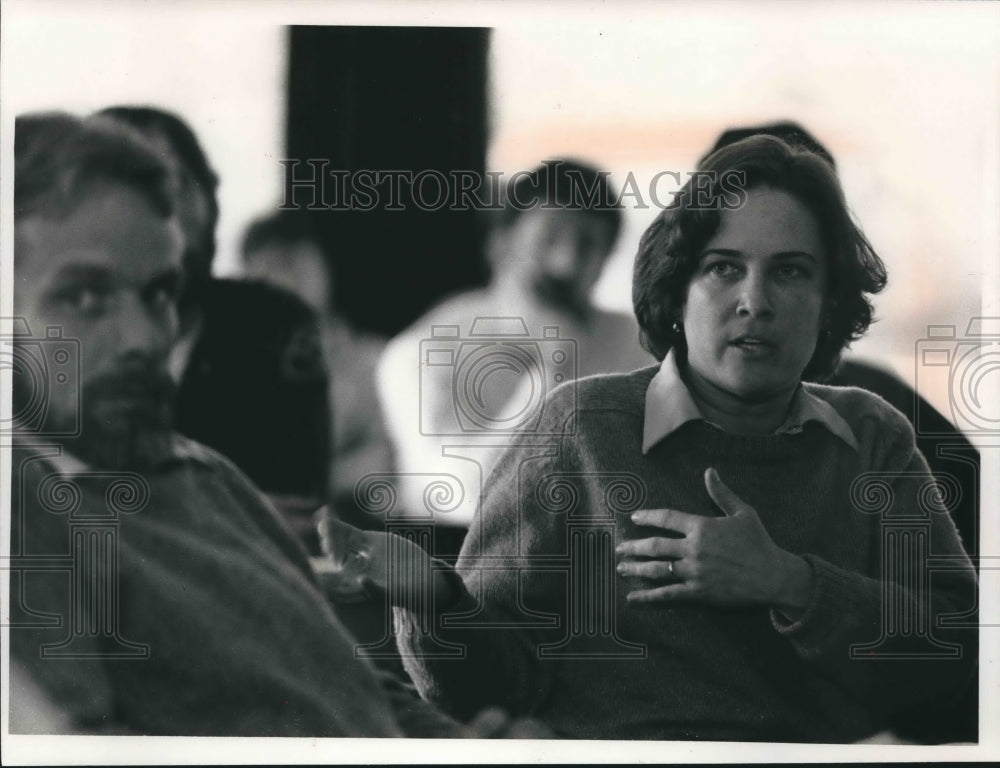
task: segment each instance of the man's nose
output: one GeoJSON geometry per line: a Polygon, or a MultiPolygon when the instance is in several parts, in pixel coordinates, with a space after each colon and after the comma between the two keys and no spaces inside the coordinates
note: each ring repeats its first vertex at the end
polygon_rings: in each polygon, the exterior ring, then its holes
{"type": "Polygon", "coordinates": [[[119,353],[123,355],[136,352],[148,354],[165,353],[169,348],[172,338],[172,326],[169,318],[152,310],[137,292],[128,291],[121,296],[117,316],[119,347],[119,353]]]}
{"type": "Polygon", "coordinates": [[[740,283],[740,291],[737,308],[737,313],[742,316],[747,316],[756,318],[773,316],[774,310],[771,295],[771,288],[766,274],[751,270],[740,283]]]}
{"type": "Polygon", "coordinates": [[[574,276],[578,268],[579,259],[576,250],[568,243],[557,242],[549,248],[545,258],[546,272],[549,276],[563,280],[568,280],[574,276]]]}

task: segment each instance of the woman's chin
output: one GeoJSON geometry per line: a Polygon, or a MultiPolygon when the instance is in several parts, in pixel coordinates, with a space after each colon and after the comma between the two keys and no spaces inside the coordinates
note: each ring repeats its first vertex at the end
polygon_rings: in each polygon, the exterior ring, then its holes
{"type": "Polygon", "coordinates": [[[733,399],[750,404],[769,402],[776,398],[787,397],[798,385],[798,381],[785,378],[776,378],[768,372],[744,371],[737,372],[716,382],[716,388],[730,395],[733,399]]]}

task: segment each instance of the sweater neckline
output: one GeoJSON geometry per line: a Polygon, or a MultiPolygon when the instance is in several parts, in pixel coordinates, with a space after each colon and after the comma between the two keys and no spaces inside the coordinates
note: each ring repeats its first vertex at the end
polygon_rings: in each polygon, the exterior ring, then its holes
{"type": "MultiPolygon", "coordinates": [[[[815,422],[806,423],[800,429],[777,433],[757,435],[730,433],[705,420],[687,422],[658,444],[664,446],[681,446],[684,451],[695,450],[704,451],[716,459],[733,459],[749,462],[756,461],[785,460],[801,453],[823,436],[825,429],[815,422]]],[[[658,447],[654,446],[650,453],[655,453],[658,447]]]]}

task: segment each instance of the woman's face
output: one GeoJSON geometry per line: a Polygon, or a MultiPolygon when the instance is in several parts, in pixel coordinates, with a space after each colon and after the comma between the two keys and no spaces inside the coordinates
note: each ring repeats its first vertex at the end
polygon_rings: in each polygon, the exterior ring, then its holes
{"type": "Polygon", "coordinates": [[[828,266],[815,217],[807,207],[786,192],[768,187],[750,189],[744,207],[722,212],[718,231],[705,247],[688,287],[682,314],[690,371],[710,386],[743,400],[760,401],[794,390],[815,349],[823,315],[828,266]]]}

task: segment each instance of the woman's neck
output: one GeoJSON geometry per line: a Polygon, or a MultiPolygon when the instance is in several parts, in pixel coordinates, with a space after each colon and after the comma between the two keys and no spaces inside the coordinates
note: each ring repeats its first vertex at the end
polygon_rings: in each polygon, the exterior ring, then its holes
{"type": "Polygon", "coordinates": [[[718,387],[685,365],[680,365],[679,369],[682,378],[702,414],[706,419],[728,432],[745,435],[757,435],[772,434],[784,423],[797,387],[766,395],[759,398],[746,398],[718,387]]]}

